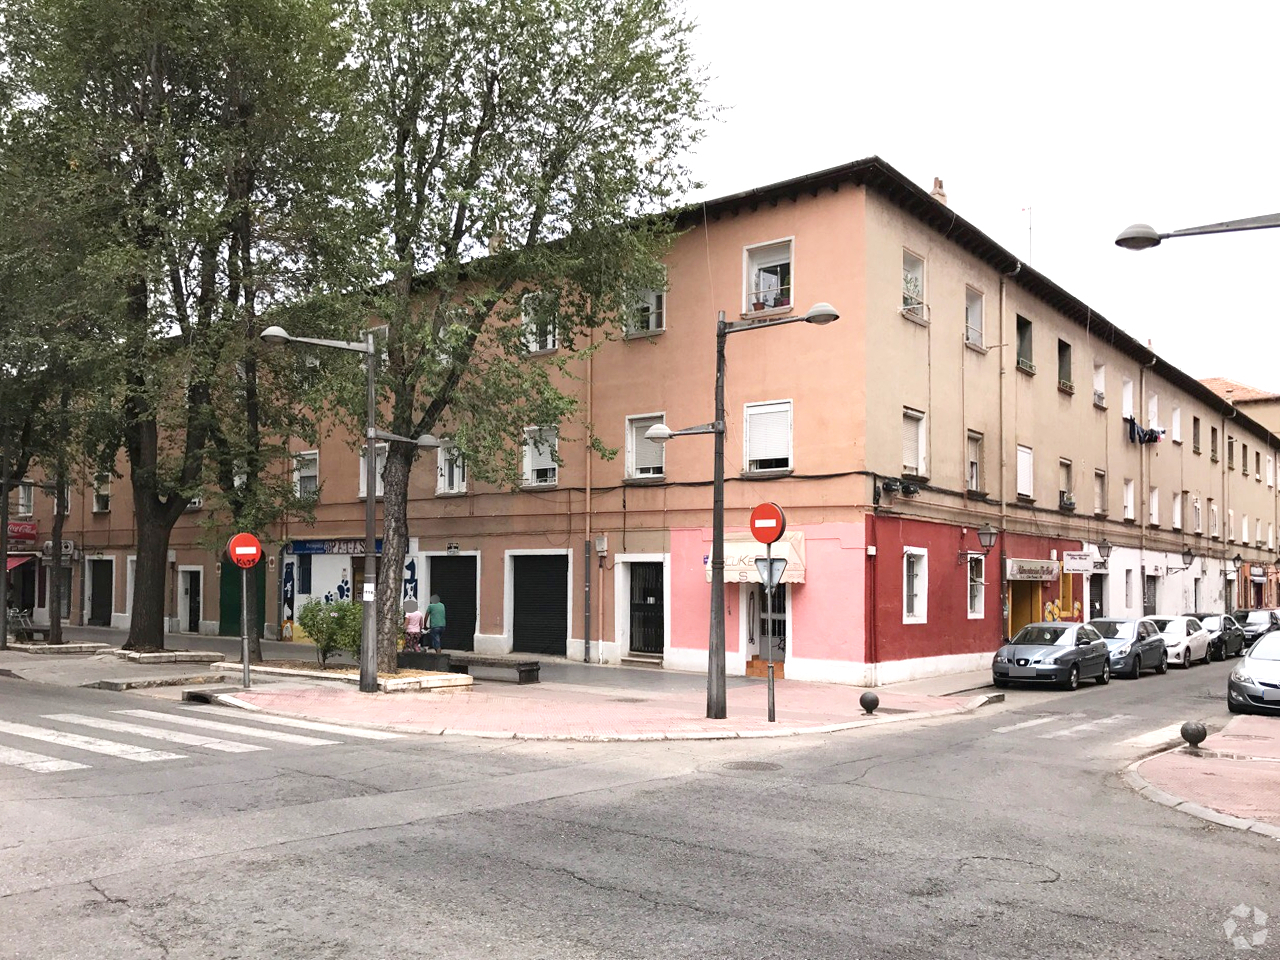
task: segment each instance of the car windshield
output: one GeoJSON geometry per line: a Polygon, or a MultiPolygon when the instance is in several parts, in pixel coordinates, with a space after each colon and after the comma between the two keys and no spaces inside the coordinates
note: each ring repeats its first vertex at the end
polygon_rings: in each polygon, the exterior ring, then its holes
{"type": "Polygon", "coordinates": [[[1265,624],[1269,622],[1271,618],[1271,611],[1262,610],[1248,611],[1247,619],[1250,624],[1265,624]]]}
{"type": "Polygon", "coordinates": [[[1159,631],[1165,631],[1172,620],[1172,618],[1152,617],[1151,620],[1156,626],[1159,631]]]}
{"type": "Polygon", "coordinates": [[[1264,635],[1257,641],[1248,653],[1248,658],[1259,660],[1280,661],[1280,632],[1273,632],[1264,635]]]}
{"type": "Polygon", "coordinates": [[[1016,645],[1068,645],[1075,629],[1071,626],[1043,625],[1031,625],[1023,628],[1010,642],[1016,645]]]}
{"type": "Polygon", "coordinates": [[[1093,627],[1105,639],[1133,639],[1137,623],[1133,621],[1111,620],[1094,620],[1089,622],[1089,626],[1093,627]]]}
{"type": "Polygon", "coordinates": [[[1205,617],[1200,621],[1203,627],[1209,630],[1217,630],[1221,628],[1221,618],[1217,616],[1212,616],[1210,617],[1205,617]]]}

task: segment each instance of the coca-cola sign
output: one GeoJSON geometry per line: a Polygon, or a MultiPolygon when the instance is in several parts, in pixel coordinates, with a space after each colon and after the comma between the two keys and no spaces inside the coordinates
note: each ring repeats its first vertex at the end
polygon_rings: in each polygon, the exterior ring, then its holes
{"type": "Polygon", "coordinates": [[[7,525],[8,537],[11,542],[27,542],[35,544],[38,534],[38,524],[33,521],[18,521],[10,520],[7,525]]]}

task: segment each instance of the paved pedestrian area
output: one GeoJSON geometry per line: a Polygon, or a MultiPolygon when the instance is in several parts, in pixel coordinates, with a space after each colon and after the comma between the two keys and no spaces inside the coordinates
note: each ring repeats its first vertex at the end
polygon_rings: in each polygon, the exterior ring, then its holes
{"type": "Polygon", "coordinates": [[[739,680],[727,688],[727,720],[707,720],[705,690],[686,682],[666,683],[637,670],[636,686],[627,685],[621,671],[614,670],[611,685],[556,682],[525,685],[478,682],[469,690],[446,693],[363,694],[348,688],[276,684],[233,695],[233,703],[282,715],[426,733],[540,739],[640,740],[745,737],[818,732],[920,716],[953,713],[976,708],[985,698],[926,696],[878,691],[882,703],[874,717],[867,717],[858,702],[864,689],[842,685],[778,681],[776,690],[777,722],[767,721],[767,683],[739,680]]]}
{"type": "Polygon", "coordinates": [[[1231,816],[1280,826],[1280,717],[1242,716],[1232,720],[1221,732],[1207,737],[1197,755],[1184,747],[1151,758],[1141,763],[1137,770],[1144,780],[1167,794],[1231,816]]]}

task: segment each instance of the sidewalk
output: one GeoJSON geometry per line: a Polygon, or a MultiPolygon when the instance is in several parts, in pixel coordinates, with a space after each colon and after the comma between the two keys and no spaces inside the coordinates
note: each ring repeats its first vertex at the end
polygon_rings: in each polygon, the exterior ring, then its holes
{"type": "Polygon", "coordinates": [[[1196,753],[1185,746],[1153,756],[1131,766],[1125,778],[1148,799],[1219,824],[1260,833],[1280,839],[1280,717],[1242,716],[1232,719],[1222,731],[1207,738],[1196,753]]]}

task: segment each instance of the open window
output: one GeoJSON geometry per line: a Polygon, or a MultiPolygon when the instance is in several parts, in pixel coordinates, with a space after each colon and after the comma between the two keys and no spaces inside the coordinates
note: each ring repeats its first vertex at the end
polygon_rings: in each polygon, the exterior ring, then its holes
{"type": "Polygon", "coordinates": [[[792,295],[792,242],[788,240],[747,248],[747,280],[744,312],[750,312],[786,308],[790,306],[792,295]]]}

